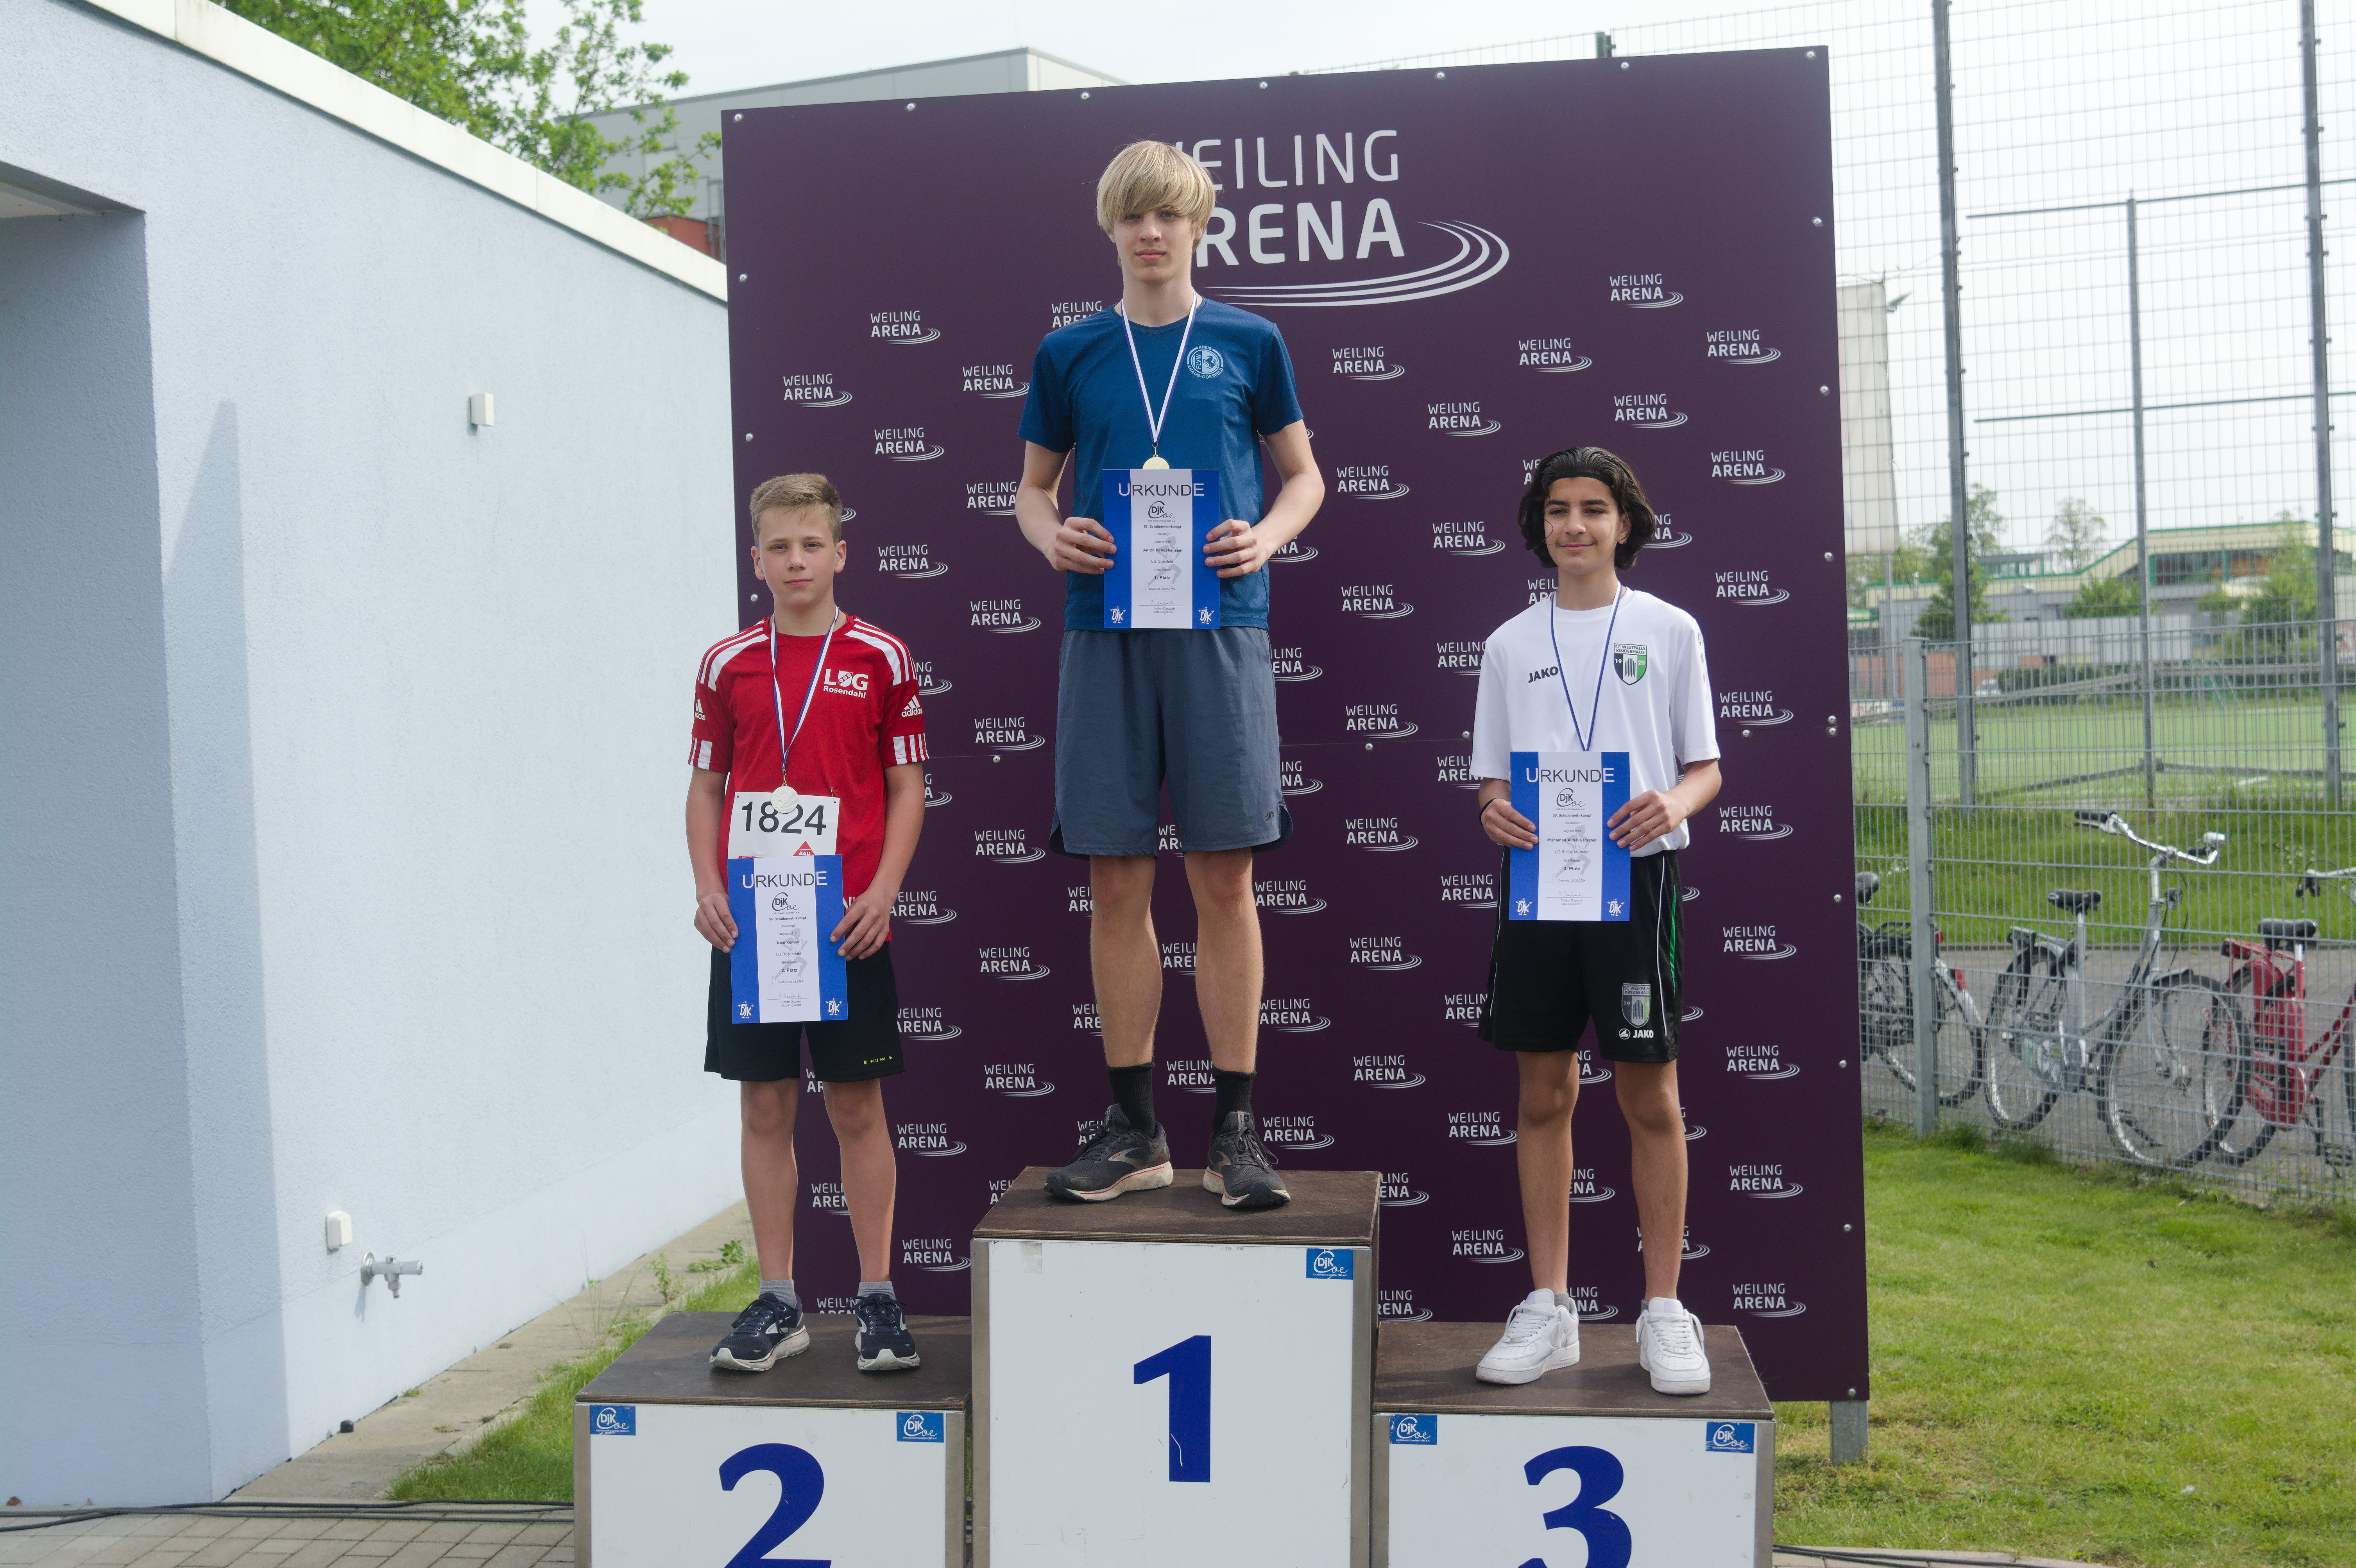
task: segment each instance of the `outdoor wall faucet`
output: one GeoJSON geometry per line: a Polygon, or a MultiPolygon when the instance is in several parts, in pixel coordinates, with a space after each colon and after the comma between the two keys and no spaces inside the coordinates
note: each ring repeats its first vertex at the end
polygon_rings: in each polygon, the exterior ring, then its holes
{"type": "Polygon", "coordinates": [[[365,1255],[360,1272],[364,1288],[373,1278],[384,1278],[392,1295],[397,1298],[400,1293],[400,1276],[406,1274],[423,1275],[423,1262],[414,1259],[404,1261],[389,1257],[380,1260],[372,1252],[365,1255]]]}

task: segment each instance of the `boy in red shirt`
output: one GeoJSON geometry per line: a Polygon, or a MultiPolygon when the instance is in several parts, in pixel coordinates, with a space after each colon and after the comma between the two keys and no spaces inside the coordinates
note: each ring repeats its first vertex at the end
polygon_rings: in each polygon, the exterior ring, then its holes
{"type": "Polygon", "coordinates": [[[860,1261],[856,1364],[862,1371],[915,1368],[919,1360],[889,1280],[896,1163],[880,1080],[903,1069],[888,919],[923,825],[926,739],[914,660],[899,639],[835,607],[833,585],[847,558],[839,494],[823,475],[798,474],[766,480],[751,496],[754,566],[773,595],[774,617],[712,645],[697,671],[686,829],[697,894],[695,929],[712,945],[705,1069],[740,1084],[743,1176],[762,1273],[761,1292],[712,1353],[712,1366],[754,1373],[808,1348],[809,1337],[792,1277],[793,1217],[800,1188],[792,1137],[801,1089],[803,1036],[841,1148],[843,1193],[860,1261]],[[729,952],[738,937],[726,887],[726,836],[741,793],[769,792],[787,781],[802,797],[833,798],[846,907],[830,939],[845,960],[848,1018],[788,1024],[732,1020],[729,952]]]}

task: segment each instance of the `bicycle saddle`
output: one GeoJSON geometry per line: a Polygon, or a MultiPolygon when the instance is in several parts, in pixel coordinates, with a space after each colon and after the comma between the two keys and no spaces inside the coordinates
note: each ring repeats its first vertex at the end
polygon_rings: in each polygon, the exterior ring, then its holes
{"type": "Polygon", "coordinates": [[[2312,940],[2319,935],[2319,923],[2313,919],[2261,919],[2258,923],[2258,934],[2271,945],[2278,942],[2312,940]]]}
{"type": "Polygon", "coordinates": [[[1876,873],[1856,873],[1856,898],[1858,905],[1861,907],[1870,902],[1880,885],[1880,879],[1876,873]]]}
{"type": "Polygon", "coordinates": [[[2054,889],[2048,892],[2049,902],[2063,911],[2072,913],[2091,912],[2099,908],[2103,896],[2101,890],[2082,890],[2054,889]]]}

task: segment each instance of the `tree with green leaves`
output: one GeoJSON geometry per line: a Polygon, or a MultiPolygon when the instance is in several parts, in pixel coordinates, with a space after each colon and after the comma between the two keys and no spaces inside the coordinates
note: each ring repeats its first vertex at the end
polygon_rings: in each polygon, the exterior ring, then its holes
{"type": "MultiPolygon", "coordinates": [[[[666,95],[688,85],[685,72],[659,69],[671,51],[666,44],[622,41],[621,29],[642,22],[642,0],[559,0],[567,16],[545,47],[530,47],[524,0],[222,0],[228,8],[424,110],[592,194],[620,193],[625,209],[636,216],[684,215],[692,204],[699,172],[690,154],[670,149],[678,121],[666,95]],[[626,107],[634,127],[622,141],[607,137],[585,117],[626,107]],[[635,177],[607,166],[615,154],[627,151],[664,159],[635,177]]],[[[694,151],[716,148],[717,134],[705,134],[694,151]]]]}
{"type": "MultiPolygon", "coordinates": [[[[1938,585],[1916,623],[1915,635],[1934,640],[1951,640],[1955,635],[1953,582],[1952,519],[1942,519],[1924,532],[1919,543],[1926,557],[1924,574],[1938,585]]],[[[1978,558],[2000,547],[2003,515],[1996,510],[1996,492],[1983,485],[1971,485],[1965,516],[1973,563],[1969,569],[1968,594],[1969,617],[1972,624],[1989,624],[2008,618],[1987,605],[1986,575],[1977,564],[1978,558]]]]}
{"type": "Polygon", "coordinates": [[[2107,522],[2082,498],[2071,497],[2061,500],[2044,540],[2059,562],[2072,572],[2082,571],[2104,553],[2107,542],[2107,522]]]}
{"type": "Polygon", "coordinates": [[[2083,618],[2137,615],[2142,607],[2132,571],[2084,582],[2061,613],[2066,618],[2083,618]]]}

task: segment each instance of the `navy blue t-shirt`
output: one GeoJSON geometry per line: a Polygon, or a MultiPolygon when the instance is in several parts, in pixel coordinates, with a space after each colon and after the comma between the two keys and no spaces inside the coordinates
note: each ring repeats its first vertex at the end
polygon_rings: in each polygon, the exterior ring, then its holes
{"type": "MultiPolygon", "coordinates": [[[[1138,358],[1157,410],[1169,382],[1182,335],[1186,336],[1186,364],[1179,371],[1158,450],[1173,468],[1215,467],[1220,473],[1222,515],[1257,522],[1264,512],[1261,438],[1301,420],[1290,360],[1276,326],[1263,317],[1207,299],[1197,306],[1190,334],[1183,320],[1161,327],[1133,328],[1138,358]]],[[[1052,451],[1073,454],[1074,516],[1099,517],[1103,469],[1141,467],[1154,451],[1146,407],[1119,314],[1108,309],[1058,328],[1044,337],[1035,357],[1020,432],[1024,440],[1052,451]]],[[[1269,569],[1220,581],[1223,626],[1268,626],[1269,569]]],[[[1066,629],[1103,629],[1102,575],[1066,572],[1066,629]]]]}

